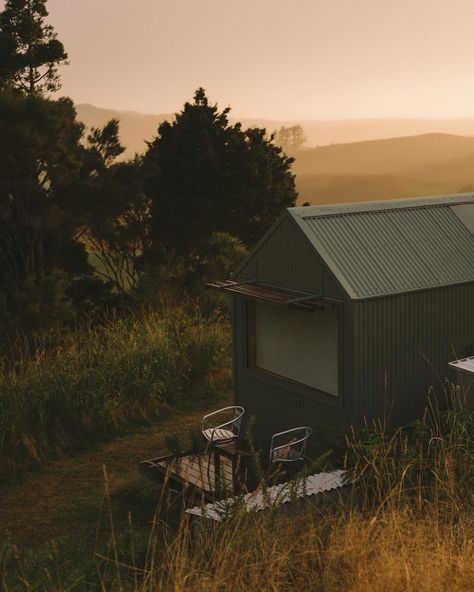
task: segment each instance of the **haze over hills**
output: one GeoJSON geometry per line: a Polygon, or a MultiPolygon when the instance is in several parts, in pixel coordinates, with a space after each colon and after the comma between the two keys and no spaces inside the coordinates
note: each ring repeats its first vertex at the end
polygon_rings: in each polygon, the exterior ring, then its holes
{"type": "Polygon", "coordinates": [[[451,170],[453,165],[463,164],[462,169],[464,169],[466,159],[474,164],[474,137],[470,137],[432,133],[420,135],[325,146],[301,151],[297,154],[297,159],[293,168],[297,174],[329,173],[333,174],[344,173],[356,174],[371,173],[395,173],[432,179],[434,173],[439,180],[445,180],[447,176],[452,178],[451,170]]]}
{"type": "Polygon", "coordinates": [[[297,186],[301,202],[317,203],[371,199],[391,198],[459,192],[474,187],[474,138],[435,133],[422,135],[327,146],[297,152],[293,169],[297,176],[297,186]]]}
{"type": "Polygon", "coordinates": [[[102,126],[108,121],[113,118],[119,119],[120,123],[120,138],[122,143],[126,148],[125,157],[131,157],[136,153],[142,153],[146,148],[146,140],[151,140],[156,133],[159,124],[168,119],[169,120],[173,118],[173,114],[149,115],[131,111],[123,111],[101,108],[88,104],[78,104],[76,108],[79,120],[83,122],[88,128],[102,126]]]}
{"type": "MultiPolygon", "coordinates": [[[[244,127],[256,126],[265,128],[270,132],[283,126],[301,125],[306,133],[308,146],[322,146],[326,145],[407,136],[430,133],[444,133],[469,136],[474,134],[474,118],[452,119],[399,119],[395,118],[379,119],[306,120],[288,121],[279,121],[261,118],[231,118],[232,121],[240,121],[244,127]]],[[[102,125],[112,118],[118,118],[121,123],[121,136],[123,144],[127,147],[127,155],[130,156],[145,149],[145,140],[150,140],[155,134],[160,122],[174,118],[174,114],[144,114],[132,111],[122,111],[111,109],[99,108],[89,104],[76,105],[79,119],[89,127],[102,125]]]]}
{"type": "MultiPolygon", "coordinates": [[[[324,203],[430,195],[457,192],[474,188],[474,136],[474,119],[412,119],[391,119],[287,122],[254,118],[240,120],[244,127],[254,126],[265,127],[269,132],[283,126],[301,124],[308,138],[308,144],[320,144],[315,148],[307,148],[298,152],[293,166],[299,193],[299,203],[324,203]],[[391,134],[391,138],[379,139],[391,134]]],[[[78,116],[88,127],[104,125],[112,116],[120,120],[121,140],[127,148],[125,158],[146,150],[145,140],[152,140],[161,121],[173,119],[173,114],[149,115],[133,112],[98,108],[91,105],[77,105],[78,116]]]]}

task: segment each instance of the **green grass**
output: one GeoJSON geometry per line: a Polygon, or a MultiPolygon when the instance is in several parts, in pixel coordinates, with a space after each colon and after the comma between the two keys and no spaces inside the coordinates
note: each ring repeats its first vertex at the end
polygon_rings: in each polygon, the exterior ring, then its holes
{"type": "MultiPolygon", "coordinates": [[[[354,503],[319,507],[310,504],[292,515],[272,509],[254,516],[238,512],[223,524],[209,524],[205,529],[192,527],[182,514],[182,500],[144,480],[132,467],[116,470],[113,479],[104,473],[103,490],[66,507],[62,537],[37,546],[12,540],[0,541],[0,590],[81,591],[85,590],[159,592],[215,592],[316,590],[322,592],[471,591],[474,578],[474,421],[457,389],[447,392],[450,403],[447,412],[431,407],[422,421],[408,429],[386,432],[379,423],[350,435],[343,444],[342,432],[326,429],[315,433],[310,451],[317,456],[332,448],[332,462],[344,463],[352,478],[354,503]]],[[[18,344],[15,364],[5,362],[0,378],[0,469],[6,481],[54,453],[79,448],[164,416],[172,409],[183,409],[198,401],[205,402],[230,388],[230,335],[227,321],[218,315],[207,318],[192,306],[110,321],[69,334],[62,332],[37,335],[33,356],[18,344]]],[[[186,437],[191,438],[191,413],[185,417],[186,437]]],[[[162,430],[163,442],[170,424],[169,418],[162,430]]]]}
{"type": "MultiPolygon", "coordinates": [[[[166,494],[137,481],[119,489],[111,489],[105,476],[105,494],[97,515],[95,532],[80,540],[62,540],[33,552],[21,551],[7,543],[0,552],[0,584],[7,590],[83,591],[87,590],[152,592],[219,592],[315,590],[321,592],[415,592],[466,592],[471,590],[474,576],[474,497],[474,421],[457,396],[453,390],[453,403],[448,413],[432,408],[414,429],[386,432],[377,424],[348,439],[346,449],[347,468],[352,472],[355,504],[310,504],[295,513],[280,512],[276,508],[254,515],[238,512],[222,523],[190,524],[185,518],[179,519],[179,503],[169,506],[166,494]]],[[[94,514],[94,508],[81,508],[84,518],[90,523],[94,514]]]]}
{"type": "Polygon", "coordinates": [[[36,336],[33,356],[25,354],[21,346],[17,346],[13,364],[5,362],[0,369],[0,481],[8,481],[57,452],[82,448],[95,441],[108,438],[134,426],[145,424],[165,415],[172,408],[181,408],[197,400],[207,400],[230,387],[230,333],[227,321],[217,314],[205,319],[197,308],[189,306],[144,314],[124,319],[112,319],[100,326],[95,325],[69,334],[63,331],[36,336]]]}

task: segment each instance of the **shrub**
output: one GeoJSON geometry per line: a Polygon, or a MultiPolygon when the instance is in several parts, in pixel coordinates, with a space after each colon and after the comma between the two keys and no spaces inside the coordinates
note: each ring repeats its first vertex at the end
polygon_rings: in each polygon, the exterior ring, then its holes
{"type": "Polygon", "coordinates": [[[19,343],[15,348],[14,364],[4,362],[0,369],[0,479],[5,479],[33,464],[39,463],[50,451],[81,447],[94,440],[106,438],[128,427],[152,421],[174,406],[179,407],[194,401],[211,397],[230,388],[230,334],[227,322],[217,315],[206,320],[196,308],[175,308],[122,319],[111,319],[99,326],[94,325],[69,333],[61,331],[36,335],[33,356],[19,343]]]}

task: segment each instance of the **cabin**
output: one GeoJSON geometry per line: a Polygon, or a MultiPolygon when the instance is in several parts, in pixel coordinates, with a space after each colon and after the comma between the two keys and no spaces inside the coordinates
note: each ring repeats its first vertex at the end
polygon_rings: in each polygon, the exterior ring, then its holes
{"type": "Polygon", "coordinates": [[[213,287],[230,294],[233,300],[233,352],[235,404],[245,408],[247,417],[255,415],[257,439],[266,445],[272,433],[298,425],[319,426],[350,426],[380,418],[394,425],[404,425],[422,416],[431,387],[441,395],[445,378],[454,380],[448,362],[474,354],[474,193],[449,196],[288,208],[237,269],[230,280],[215,283],[213,287]]]}

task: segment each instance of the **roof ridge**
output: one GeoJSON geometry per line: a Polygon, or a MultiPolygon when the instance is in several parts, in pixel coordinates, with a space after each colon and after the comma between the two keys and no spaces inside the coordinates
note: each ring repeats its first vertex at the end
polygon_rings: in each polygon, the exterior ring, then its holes
{"type": "Polygon", "coordinates": [[[348,203],[332,204],[324,204],[312,206],[304,206],[288,208],[288,212],[293,216],[297,216],[303,219],[307,219],[319,217],[339,216],[344,215],[383,212],[394,210],[407,210],[436,207],[444,207],[474,202],[474,193],[462,193],[460,194],[452,194],[410,198],[404,198],[389,200],[378,200],[348,203]]]}

